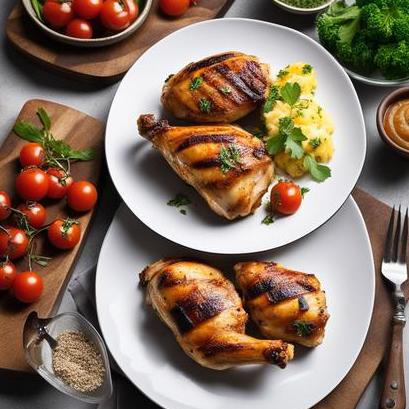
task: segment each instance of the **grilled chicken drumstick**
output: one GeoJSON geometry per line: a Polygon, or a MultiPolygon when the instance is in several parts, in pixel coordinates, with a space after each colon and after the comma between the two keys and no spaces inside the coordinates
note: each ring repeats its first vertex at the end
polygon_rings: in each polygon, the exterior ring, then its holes
{"type": "Polygon", "coordinates": [[[231,125],[219,125],[176,127],[171,127],[165,119],[157,121],[153,115],[141,115],[138,120],[138,126],[140,134],[151,142],[162,154],[177,174],[187,183],[194,187],[207,202],[213,211],[229,220],[249,215],[260,205],[261,199],[271,182],[273,175],[273,162],[265,151],[263,142],[239,127],[231,125]]]}
{"type": "Polygon", "coordinates": [[[293,271],[273,262],[244,262],[235,265],[236,280],[243,293],[244,301],[252,319],[259,327],[264,336],[268,338],[276,338],[310,347],[318,346],[322,341],[325,333],[325,326],[329,316],[327,312],[325,292],[321,290],[320,282],[314,275],[293,271]]]}
{"type": "Polygon", "coordinates": [[[213,369],[220,370],[239,365],[259,363],[265,363],[274,364],[284,368],[289,360],[293,359],[293,346],[280,340],[261,340],[253,338],[244,334],[247,314],[242,307],[241,301],[232,283],[222,276],[220,271],[205,264],[193,261],[173,259],[157,261],[146,268],[140,275],[141,284],[147,287],[147,301],[154,309],[161,319],[172,331],[184,352],[201,365],[213,369]]]}
{"type": "Polygon", "coordinates": [[[231,123],[245,116],[255,109],[265,98],[270,85],[269,72],[269,66],[259,62],[257,57],[233,51],[212,56],[188,65],[167,81],[163,88],[161,100],[165,108],[177,118],[195,122],[231,123]]]}

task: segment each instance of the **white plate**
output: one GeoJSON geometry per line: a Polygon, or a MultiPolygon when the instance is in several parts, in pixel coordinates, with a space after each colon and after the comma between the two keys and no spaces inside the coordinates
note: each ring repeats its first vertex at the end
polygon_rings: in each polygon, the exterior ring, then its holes
{"type": "Polygon", "coordinates": [[[227,254],[251,253],[279,247],[303,237],[325,223],[342,205],[354,187],[363,166],[366,149],[365,127],[359,102],[352,84],[344,70],[326,50],[307,36],[288,28],[264,22],[244,19],[219,19],[191,25],[170,35],[153,46],[135,63],[123,80],[114,99],[108,119],[106,135],[106,152],[109,170],[115,185],[124,200],[135,215],[150,228],[161,235],[177,243],[196,250],[227,254]],[[260,223],[267,211],[261,206],[254,215],[234,222],[229,222],[214,214],[202,199],[175,174],[158,152],[152,149],[150,143],[139,136],[136,127],[136,120],[141,113],[152,113],[163,117],[160,101],[161,88],[168,74],[176,72],[189,62],[227,50],[235,50],[256,55],[271,65],[273,72],[290,63],[302,60],[313,65],[317,71],[318,83],[317,98],[333,117],[336,127],[334,136],[335,154],[330,164],[334,175],[322,184],[315,183],[305,176],[299,183],[311,189],[297,215],[282,219],[269,227],[260,223]],[[185,216],[165,204],[179,192],[187,194],[194,202],[185,216]]]}
{"type": "Polygon", "coordinates": [[[368,236],[360,213],[352,198],[348,200],[336,216],[323,227],[307,237],[283,248],[251,256],[233,256],[211,255],[181,248],[167,240],[160,238],[135,218],[124,205],[120,208],[105,239],[99,258],[96,280],[96,297],[98,317],[105,340],[113,356],[123,371],[140,390],[162,407],[169,409],[256,409],[277,408],[306,409],[318,402],[332,390],[345,376],[355,361],[363,344],[369,324],[374,300],[374,275],[373,260],[368,236]],[[202,368],[183,353],[170,331],[144,303],[144,291],[138,287],[138,274],[148,264],[162,257],[181,255],[202,258],[226,271],[231,271],[235,262],[248,259],[259,259],[274,260],[296,269],[317,274],[327,294],[328,306],[331,317],[328,323],[326,337],[322,345],[313,350],[296,347],[296,357],[284,370],[271,366],[252,366],[219,371],[202,368]]]}

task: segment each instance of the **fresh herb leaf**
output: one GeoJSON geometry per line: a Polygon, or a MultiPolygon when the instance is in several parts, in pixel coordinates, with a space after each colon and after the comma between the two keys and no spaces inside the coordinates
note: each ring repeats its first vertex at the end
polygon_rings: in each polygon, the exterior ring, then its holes
{"type": "Polygon", "coordinates": [[[196,77],[191,80],[189,88],[191,92],[192,91],[197,90],[201,86],[203,82],[203,78],[201,76],[197,76],[199,77],[196,77]]]}
{"type": "Polygon", "coordinates": [[[305,64],[302,69],[302,73],[304,74],[308,74],[312,72],[313,68],[310,64],[305,64]]]}
{"type": "Polygon", "coordinates": [[[220,168],[223,173],[227,173],[230,170],[237,167],[241,162],[241,152],[235,144],[231,144],[227,146],[222,145],[219,155],[220,168]]]}
{"type": "Polygon", "coordinates": [[[305,337],[311,335],[311,334],[315,327],[314,328],[314,324],[306,322],[307,321],[296,320],[298,321],[294,321],[293,325],[296,331],[298,336],[303,337],[305,337]]]}
{"type": "Polygon", "coordinates": [[[308,142],[310,146],[314,148],[315,149],[319,147],[321,143],[321,139],[318,137],[316,138],[310,139],[308,142]]]}
{"type": "Polygon", "coordinates": [[[296,141],[290,136],[286,138],[285,145],[285,150],[290,153],[291,158],[296,159],[301,159],[304,155],[304,150],[300,143],[296,141]]]}
{"type": "Polygon", "coordinates": [[[272,137],[267,140],[266,145],[267,150],[270,155],[274,155],[284,150],[285,146],[286,136],[281,134],[280,134],[275,137],[272,137]]]}
{"type": "Polygon", "coordinates": [[[261,222],[262,224],[269,225],[274,223],[275,221],[274,216],[272,215],[266,215],[261,222]]]}
{"type": "Polygon", "coordinates": [[[302,187],[301,190],[301,194],[303,199],[305,195],[305,194],[309,192],[310,190],[310,189],[306,187],[302,187]]]}
{"type": "Polygon", "coordinates": [[[46,267],[51,259],[52,259],[51,257],[47,257],[39,255],[35,255],[33,253],[30,257],[31,261],[43,267],[46,267]]]}
{"type": "Polygon", "coordinates": [[[56,155],[61,158],[69,160],[75,160],[88,161],[94,159],[96,155],[95,149],[91,148],[82,150],[80,151],[72,149],[68,144],[61,140],[51,139],[47,142],[47,147],[56,155]]]}
{"type": "Polygon", "coordinates": [[[304,166],[306,170],[308,170],[311,175],[316,181],[321,182],[325,180],[331,176],[331,169],[327,166],[319,164],[316,161],[311,155],[306,155],[304,159],[304,166]]]}
{"type": "Polygon", "coordinates": [[[42,14],[43,6],[40,0],[31,0],[31,3],[35,13],[37,17],[40,21],[43,21],[42,14]]]}
{"type": "Polygon", "coordinates": [[[271,111],[274,107],[276,103],[276,101],[280,99],[279,90],[280,89],[276,86],[272,86],[270,89],[263,108],[264,113],[267,113],[271,111]]]}
{"type": "Polygon", "coordinates": [[[199,108],[201,112],[206,113],[210,113],[211,109],[212,109],[212,105],[211,101],[210,101],[205,98],[200,98],[199,103],[199,108]]]}
{"type": "Polygon", "coordinates": [[[41,129],[34,125],[30,123],[23,121],[19,121],[21,122],[17,122],[14,128],[14,132],[21,138],[27,141],[42,144],[44,138],[41,129]]]}
{"type": "Polygon", "coordinates": [[[300,127],[293,127],[290,134],[291,138],[295,141],[300,142],[307,140],[307,138],[303,133],[300,127]]]}
{"type": "Polygon", "coordinates": [[[286,69],[280,69],[280,70],[277,75],[277,78],[281,79],[290,73],[289,72],[287,69],[286,69]]]}
{"type": "Polygon", "coordinates": [[[167,202],[168,207],[169,206],[172,206],[178,208],[182,206],[186,206],[191,204],[192,203],[190,199],[185,195],[180,193],[178,193],[175,197],[167,202]]]}
{"type": "Polygon", "coordinates": [[[232,91],[231,87],[227,86],[222,86],[224,87],[219,88],[220,91],[225,94],[230,94],[232,91]]]}
{"type": "Polygon", "coordinates": [[[295,105],[299,98],[301,94],[301,88],[299,84],[297,82],[293,83],[287,82],[281,89],[280,93],[282,98],[288,105],[293,106],[295,105]]]}
{"type": "Polygon", "coordinates": [[[49,116],[43,107],[39,107],[36,113],[42,124],[45,131],[49,131],[51,127],[51,121],[49,116]]]}

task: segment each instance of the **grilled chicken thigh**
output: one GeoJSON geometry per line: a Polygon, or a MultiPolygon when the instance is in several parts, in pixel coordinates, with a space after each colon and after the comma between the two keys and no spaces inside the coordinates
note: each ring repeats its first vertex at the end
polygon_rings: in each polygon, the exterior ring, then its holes
{"type": "Polygon", "coordinates": [[[249,215],[260,205],[261,199],[271,182],[273,175],[273,162],[265,151],[262,141],[237,126],[229,125],[218,125],[179,127],[171,127],[166,120],[157,121],[153,115],[141,115],[138,120],[139,133],[151,142],[162,154],[177,174],[187,183],[194,187],[207,202],[213,211],[229,220],[249,215]]]}
{"type": "Polygon", "coordinates": [[[321,289],[320,282],[314,275],[293,271],[273,262],[245,262],[236,264],[234,268],[236,275],[236,279],[243,293],[243,297],[251,317],[259,327],[264,336],[268,338],[277,338],[296,343],[309,347],[318,346],[322,341],[324,336],[326,323],[329,317],[327,311],[325,293],[321,289]]]}
{"type": "Polygon", "coordinates": [[[167,81],[163,87],[161,100],[165,108],[177,118],[195,122],[231,123],[245,116],[255,109],[265,98],[269,88],[269,66],[259,62],[258,58],[238,52],[228,52],[212,56],[188,65],[167,81]]]}
{"type": "Polygon", "coordinates": [[[293,346],[279,340],[261,340],[253,338],[244,334],[247,314],[242,307],[241,301],[231,282],[224,278],[220,271],[205,264],[193,261],[170,259],[163,259],[147,267],[140,275],[141,284],[147,287],[147,301],[154,309],[161,319],[172,331],[184,352],[201,365],[213,369],[219,370],[243,364],[265,363],[274,364],[284,368],[289,360],[293,359],[293,346]]]}

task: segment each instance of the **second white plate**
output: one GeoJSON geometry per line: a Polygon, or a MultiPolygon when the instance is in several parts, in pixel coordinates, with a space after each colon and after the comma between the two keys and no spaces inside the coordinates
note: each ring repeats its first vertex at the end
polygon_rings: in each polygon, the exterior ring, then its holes
{"type": "Polygon", "coordinates": [[[123,80],[114,99],[108,119],[106,135],[106,153],[109,170],[115,185],[124,200],[134,214],[151,229],[176,243],[201,251],[228,254],[250,253],[276,248],[292,242],[315,230],[335,214],[351,192],[359,176],[365,159],[366,145],[365,129],[361,108],[352,83],[341,66],[324,48],[307,36],[288,28],[260,21],[241,19],[219,19],[191,25],[168,36],[149,49],[133,66],[123,80]],[[262,61],[270,64],[273,73],[292,62],[304,61],[314,66],[318,80],[317,99],[333,117],[336,129],[334,136],[335,154],[330,164],[333,176],[322,184],[314,183],[309,177],[301,178],[299,184],[311,188],[299,211],[293,216],[278,220],[268,227],[260,222],[267,213],[262,205],[254,215],[230,223],[213,213],[201,197],[175,174],[159,153],[151,148],[151,144],[138,135],[136,121],[140,114],[153,113],[160,117],[164,115],[160,103],[161,88],[168,75],[176,72],[188,63],[226,50],[235,50],[258,56],[262,61]],[[193,202],[185,215],[165,204],[178,193],[187,194],[193,202]]]}

